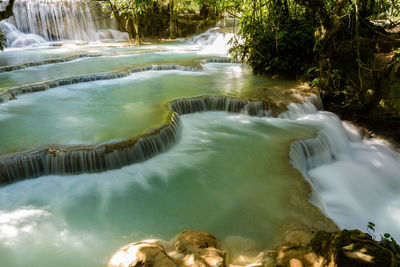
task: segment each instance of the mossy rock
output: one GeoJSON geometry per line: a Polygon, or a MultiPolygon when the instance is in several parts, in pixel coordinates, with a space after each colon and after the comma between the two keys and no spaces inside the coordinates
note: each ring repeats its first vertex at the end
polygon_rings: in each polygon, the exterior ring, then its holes
{"type": "Polygon", "coordinates": [[[399,262],[397,262],[392,252],[382,246],[369,235],[357,230],[345,230],[337,232],[331,233],[322,231],[318,232],[315,237],[311,241],[311,245],[314,252],[318,255],[323,257],[324,261],[323,265],[347,267],[359,267],[372,266],[376,267],[383,266],[399,266],[399,262]]]}

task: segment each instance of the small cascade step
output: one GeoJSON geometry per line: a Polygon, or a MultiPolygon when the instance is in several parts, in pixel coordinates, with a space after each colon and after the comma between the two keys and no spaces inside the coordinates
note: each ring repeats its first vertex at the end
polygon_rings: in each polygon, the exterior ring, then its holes
{"type": "Polygon", "coordinates": [[[204,96],[200,97],[179,99],[171,102],[170,107],[172,112],[169,123],[152,130],[141,136],[125,140],[119,140],[93,146],[80,147],[72,146],[49,146],[33,151],[13,154],[0,157],[0,184],[7,184],[28,178],[32,178],[52,174],[75,174],[93,172],[100,172],[113,169],[117,169],[127,165],[143,161],[157,154],[164,152],[177,143],[181,135],[182,125],[179,115],[197,112],[208,111],[226,111],[246,114],[252,116],[270,116],[272,113],[269,105],[261,101],[252,101],[245,99],[233,98],[226,96],[204,96]]]}
{"type": "Polygon", "coordinates": [[[35,66],[39,66],[43,65],[59,63],[72,61],[75,60],[87,57],[98,57],[102,55],[94,54],[80,54],[78,55],[71,56],[67,57],[64,57],[46,60],[41,61],[31,62],[15,65],[10,66],[6,66],[0,67],[0,73],[5,72],[13,71],[22,69],[35,66]]]}

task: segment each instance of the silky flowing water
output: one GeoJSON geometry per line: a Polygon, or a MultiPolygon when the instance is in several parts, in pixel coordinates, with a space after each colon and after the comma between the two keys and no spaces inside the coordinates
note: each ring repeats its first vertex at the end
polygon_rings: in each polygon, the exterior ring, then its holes
{"type": "Polygon", "coordinates": [[[211,64],[204,65],[202,71],[150,71],[135,73],[125,78],[63,86],[52,89],[45,92],[20,96],[17,101],[10,101],[0,106],[2,126],[6,129],[11,129],[1,134],[0,141],[3,145],[0,149],[1,154],[15,152],[48,144],[59,144],[63,145],[78,144],[95,144],[123,138],[136,136],[160,125],[166,120],[169,110],[167,103],[177,98],[195,96],[205,94],[240,95],[254,87],[271,84],[270,81],[253,76],[247,67],[236,64],[211,64]]]}
{"type": "MultiPolygon", "coordinates": [[[[199,229],[214,234],[229,246],[239,243],[257,251],[280,244],[284,231],[303,224],[319,229],[334,229],[333,224],[323,214],[330,217],[341,227],[364,229],[369,220],[375,222],[379,233],[388,232],[400,238],[399,194],[400,188],[400,156],[387,144],[374,140],[365,140],[350,124],[341,122],[334,114],[317,110],[311,102],[289,104],[288,111],[274,118],[267,112],[261,117],[229,112],[204,112],[181,115],[181,136],[171,148],[144,161],[113,170],[72,175],[49,175],[0,186],[0,266],[104,266],[112,253],[122,245],[147,238],[169,239],[186,229],[199,229]]],[[[248,66],[230,63],[218,63],[216,57],[226,56],[226,42],[230,37],[217,32],[209,32],[204,35],[170,44],[155,44],[138,47],[97,45],[7,49],[0,57],[5,66],[80,54],[97,55],[60,63],[48,64],[0,73],[0,94],[13,88],[78,76],[119,72],[150,65],[161,66],[156,70],[148,69],[138,72],[128,71],[125,76],[58,86],[39,92],[22,94],[0,104],[0,159],[38,149],[47,145],[59,145],[67,147],[94,146],[101,143],[117,142],[143,134],[167,122],[172,111],[170,103],[176,100],[204,96],[225,96],[267,101],[281,108],[296,100],[292,95],[301,84],[293,81],[285,81],[253,76],[248,66]]]]}
{"type": "Polygon", "coordinates": [[[210,112],[183,116],[184,129],[181,141],[172,149],[143,163],[132,165],[119,170],[95,174],[85,174],[73,176],[48,176],[15,184],[2,188],[0,196],[2,212],[0,218],[1,257],[5,266],[23,266],[29,263],[33,266],[52,266],[56,261],[58,266],[101,266],[112,252],[123,244],[146,238],[157,238],[168,239],[185,229],[200,229],[211,232],[223,239],[235,236],[251,239],[261,248],[275,242],[273,233],[282,225],[295,219],[312,223],[312,218],[303,218],[306,208],[295,203],[295,188],[304,187],[295,170],[290,168],[287,159],[289,141],[301,134],[306,137],[312,130],[284,121],[268,121],[243,115],[210,112]]]}

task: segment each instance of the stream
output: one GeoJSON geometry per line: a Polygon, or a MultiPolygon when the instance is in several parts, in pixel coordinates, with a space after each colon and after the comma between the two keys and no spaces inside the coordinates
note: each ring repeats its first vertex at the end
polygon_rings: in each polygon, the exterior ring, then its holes
{"type": "MultiPolygon", "coordinates": [[[[367,138],[353,125],[322,109],[318,95],[300,96],[299,90],[305,86],[299,82],[254,76],[248,66],[232,62],[227,56],[228,42],[234,33],[224,33],[217,27],[202,34],[173,42],[161,42],[132,47],[124,43],[102,43],[96,36],[97,28],[91,30],[86,45],[45,38],[33,46],[10,47],[0,54],[0,67],[15,67],[0,72],[0,180],[4,184],[0,189],[0,265],[9,267],[26,266],[105,266],[112,253],[125,244],[148,238],[170,239],[186,229],[196,229],[209,232],[221,239],[229,248],[241,243],[247,248],[259,251],[281,244],[283,233],[289,229],[306,225],[315,229],[356,228],[366,231],[369,220],[376,224],[376,236],[388,232],[400,241],[400,155],[384,140],[367,138]]],[[[81,30],[70,38],[86,40],[81,30]]]]}

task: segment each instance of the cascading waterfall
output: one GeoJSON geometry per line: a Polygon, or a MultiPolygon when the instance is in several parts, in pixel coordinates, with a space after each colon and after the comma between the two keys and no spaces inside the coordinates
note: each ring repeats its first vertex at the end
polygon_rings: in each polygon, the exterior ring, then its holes
{"type": "Polygon", "coordinates": [[[266,116],[270,116],[272,112],[266,109],[266,104],[262,101],[250,101],[245,99],[226,97],[228,96],[202,96],[202,97],[182,99],[176,100],[171,103],[170,108],[176,112],[181,115],[193,113],[197,112],[212,111],[225,111],[230,112],[241,113],[252,116],[256,116],[261,117],[266,116]]]}
{"type": "MultiPolygon", "coordinates": [[[[214,27],[216,28],[212,28],[201,34],[193,37],[187,40],[184,45],[179,48],[182,50],[193,50],[198,51],[199,54],[218,55],[222,55],[227,56],[229,48],[230,47],[229,42],[234,35],[233,33],[226,33],[218,32],[219,27],[214,27]]],[[[224,62],[226,63],[235,61],[231,59],[223,59],[218,62],[224,62]]],[[[174,50],[178,47],[175,47],[174,50]]]]}
{"type": "MultiPolygon", "coordinates": [[[[0,106],[1,135],[0,183],[12,185],[2,186],[0,192],[0,265],[17,267],[30,265],[43,266],[100,266],[104,265],[107,257],[121,245],[150,236],[168,238],[177,233],[177,228],[207,228],[213,233],[246,237],[261,243],[285,230],[285,224],[302,223],[325,231],[327,219],[309,202],[309,188],[297,171],[288,165],[288,153],[292,165],[302,173],[313,189],[312,201],[341,227],[364,229],[368,221],[374,221],[379,234],[388,232],[398,239],[400,231],[400,180],[400,155],[378,139],[365,139],[361,133],[329,112],[323,112],[320,97],[311,95],[299,103],[290,104],[284,113],[282,107],[294,100],[287,95],[298,85],[249,75],[246,68],[226,58],[206,58],[197,55],[208,51],[210,57],[214,57],[213,44],[221,44],[221,52],[226,52],[226,40],[221,33],[210,31],[201,37],[175,45],[162,46],[163,51],[179,52],[164,60],[167,53],[150,52],[146,55],[126,57],[132,48],[118,47],[119,56],[111,59],[117,63],[106,68],[104,57],[93,58],[94,64],[66,61],[75,59],[47,61],[45,57],[24,65],[9,64],[1,75],[7,80],[0,94],[0,103],[19,98],[0,106]],[[57,64],[57,70],[46,76],[55,66],[39,66],[50,63],[57,64]],[[197,64],[212,63],[198,71],[197,64]],[[76,66],[80,64],[91,71],[84,72],[76,66]],[[31,70],[35,79],[24,78],[31,70]],[[42,177],[15,183],[23,178],[42,177]],[[31,95],[21,95],[51,89],[55,89],[31,95]],[[177,70],[162,73],[153,70],[177,70]],[[184,115],[195,112],[206,112],[193,115],[184,115]]],[[[47,47],[44,52],[54,53],[59,47],[47,47]]],[[[92,47],[78,54],[99,52],[92,47]]],[[[19,53],[19,49],[4,52],[19,53]]]]}
{"type": "MultiPolygon", "coordinates": [[[[123,78],[135,73],[147,71],[162,71],[171,70],[192,71],[196,71],[197,68],[190,67],[186,67],[174,64],[169,64],[165,65],[150,65],[130,68],[125,71],[116,72],[110,73],[104,73],[89,75],[85,75],[67,78],[57,79],[46,82],[28,85],[9,88],[4,90],[0,92],[0,103],[4,103],[16,98],[17,96],[29,93],[44,91],[53,88],[65,85],[69,85],[73,84],[90,82],[94,81],[114,79],[123,78]]],[[[76,59],[80,57],[72,57],[76,59]]],[[[91,56],[95,57],[96,55],[91,56]]]]}
{"type": "Polygon", "coordinates": [[[400,154],[392,149],[390,145],[378,139],[369,139],[364,137],[363,132],[348,123],[340,121],[338,117],[332,113],[310,109],[308,105],[291,104],[290,111],[285,113],[285,117],[291,118],[304,125],[309,125],[320,130],[314,138],[295,141],[291,144],[290,157],[292,165],[300,171],[313,188],[314,195],[311,201],[316,205],[343,228],[356,228],[364,230],[369,221],[376,223],[376,234],[391,233],[396,239],[400,239],[400,211],[399,207],[400,199],[398,195],[400,188],[400,154]]]}
{"type": "Polygon", "coordinates": [[[181,130],[181,124],[179,116],[172,114],[170,122],[140,137],[131,139],[105,143],[92,147],[83,147],[67,148],[52,146],[26,153],[8,156],[0,159],[0,183],[8,183],[31,177],[52,174],[74,174],[86,172],[96,172],[120,168],[126,165],[143,161],[158,153],[165,151],[177,142],[180,136],[181,130]]]}
{"type": "Polygon", "coordinates": [[[117,27],[115,21],[103,18],[97,14],[101,11],[101,7],[95,1],[59,0],[17,0],[14,5],[13,11],[14,15],[6,21],[0,23],[0,26],[6,34],[7,40],[7,45],[13,47],[30,45],[47,41],[73,40],[92,41],[106,40],[123,41],[129,40],[127,34],[116,30],[117,27]]]}
{"type": "Polygon", "coordinates": [[[66,57],[51,59],[42,61],[23,63],[25,64],[19,64],[10,66],[6,66],[0,67],[0,73],[2,72],[6,72],[18,70],[30,67],[43,65],[50,64],[61,63],[76,60],[81,58],[90,57],[97,57],[101,55],[93,54],[79,54],[81,55],[77,55],[66,57]]]}
{"type": "Polygon", "coordinates": [[[198,62],[203,64],[210,63],[240,63],[240,62],[229,57],[211,57],[213,58],[209,58],[202,60],[198,61],[198,62]]]}
{"type": "Polygon", "coordinates": [[[22,179],[52,174],[73,174],[93,172],[98,172],[120,168],[127,165],[143,161],[157,154],[165,151],[176,143],[180,136],[182,124],[181,126],[179,115],[204,111],[224,111],[240,113],[252,116],[268,116],[272,113],[270,109],[266,110],[267,106],[263,101],[252,101],[224,96],[204,96],[202,97],[182,99],[174,101],[170,104],[170,108],[173,112],[169,123],[151,131],[145,135],[126,140],[119,140],[91,147],[72,147],[50,146],[37,150],[26,153],[21,153],[0,158],[0,184],[5,184],[14,182],[22,179]]]}
{"type": "Polygon", "coordinates": [[[37,34],[49,41],[62,40],[82,40],[93,41],[97,40],[96,34],[101,26],[94,20],[89,1],[78,1],[68,0],[64,1],[52,0],[41,0],[37,1],[31,0],[17,0],[14,6],[14,16],[11,20],[18,29],[23,32],[37,34]]]}
{"type": "Polygon", "coordinates": [[[29,34],[31,33],[26,34],[20,31],[12,24],[6,21],[0,21],[0,29],[2,30],[6,37],[6,46],[11,47],[19,47],[35,45],[36,45],[47,42],[46,41],[43,37],[35,34],[29,34]]]}
{"type": "Polygon", "coordinates": [[[64,176],[53,175],[24,181],[3,187],[0,191],[0,230],[2,230],[0,252],[2,265],[11,267],[34,266],[52,266],[55,262],[61,267],[78,266],[106,266],[107,259],[120,245],[150,237],[168,240],[176,233],[176,229],[201,228],[213,233],[225,242],[230,240],[244,249],[249,249],[253,253],[274,244],[275,230],[296,218],[304,219],[318,226],[321,216],[306,216],[307,195],[301,190],[291,191],[292,186],[305,185],[300,176],[288,167],[286,146],[300,129],[309,132],[303,127],[290,127],[288,122],[269,118],[270,124],[262,118],[223,112],[206,112],[181,116],[184,126],[180,142],[167,152],[144,162],[101,173],[64,176]],[[297,199],[297,206],[288,205],[287,198],[297,199]]]}

